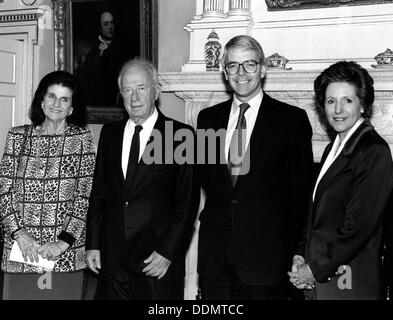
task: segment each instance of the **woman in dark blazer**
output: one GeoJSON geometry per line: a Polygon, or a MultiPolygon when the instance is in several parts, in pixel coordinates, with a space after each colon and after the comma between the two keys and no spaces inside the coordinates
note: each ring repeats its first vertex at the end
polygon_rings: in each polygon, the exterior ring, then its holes
{"type": "Polygon", "coordinates": [[[291,283],[300,289],[305,289],[306,298],[321,300],[362,299],[382,299],[384,290],[381,253],[384,214],[393,186],[393,167],[391,154],[388,144],[374,129],[370,123],[371,109],[374,99],[373,80],[367,71],[354,62],[339,61],[323,71],[314,82],[317,106],[329,126],[336,135],[334,141],[327,146],[322,157],[322,167],[313,190],[311,207],[304,240],[299,247],[298,255],[294,255],[292,269],[289,273],[291,283]]]}

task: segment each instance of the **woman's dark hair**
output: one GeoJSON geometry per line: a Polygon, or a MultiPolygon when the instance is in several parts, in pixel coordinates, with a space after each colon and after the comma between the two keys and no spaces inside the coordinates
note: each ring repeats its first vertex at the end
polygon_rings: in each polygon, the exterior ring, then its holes
{"type": "Polygon", "coordinates": [[[326,68],[314,81],[314,87],[316,102],[317,112],[320,116],[324,117],[325,112],[324,107],[325,96],[326,90],[329,84],[335,82],[343,82],[351,84],[356,88],[356,92],[364,111],[361,115],[368,120],[371,116],[371,108],[374,101],[374,89],[373,85],[374,81],[367,71],[354,61],[340,61],[326,68]]]}
{"type": "Polygon", "coordinates": [[[67,123],[76,125],[81,127],[85,127],[87,123],[87,115],[86,106],[84,102],[82,90],[75,76],[68,72],[64,71],[55,71],[46,75],[42,78],[34,95],[32,103],[30,107],[29,116],[34,126],[41,125],[45,119],[45,115],[42,109],[42,102],[48,89],[52,85],[60,85],[69,89],[72,91],[72,105],[73,111],[71,115],[66,119],[67,123]]]}

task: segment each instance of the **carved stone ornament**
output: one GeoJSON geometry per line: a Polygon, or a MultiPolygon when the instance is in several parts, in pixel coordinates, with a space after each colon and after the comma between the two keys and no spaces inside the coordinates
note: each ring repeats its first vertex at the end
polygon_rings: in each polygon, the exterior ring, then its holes
{"type": "Polygon", "coordinates": [[[221,51],[221,44],[218,42],[219,38],[217,34],[213,29],[211,33],[210,33],[208,37],[208,41],[205,45],[205,57],[206,71],[219,71],[219,67],[221,51]]]}
{"type": "Polygon", "coordinates": [[[276,69],[281,69],[290,70],[293,68],[286,68],[286,65],[289,60],[286,58],[282,56],[277,53],[274,53],[274,54],[266,58],[265,57],[265,61],[266,67],[276,69]]]}
{"type": "Polygon", "coordinates": [[[376,62],[377,60],[377,65],[372,65],[372,67],[377,68],[393,68],[393,52],[388,47],[385,52],[378,54],[375,58],[376,62]]]}
{"type": "Polygon", "coordinates": [[[21,0],[24,5],[28,6],[32,6],[37,0],[21,0]]]}
{"type": "Polygon", "coordinates": [[[393,0],[265,0],[266,4],[267,4],[268,10],[279,10],[298,9],[317,8],[326,7],[330,7],[346,5],[366,5],[386,3],[392,3],[393,0]]]}

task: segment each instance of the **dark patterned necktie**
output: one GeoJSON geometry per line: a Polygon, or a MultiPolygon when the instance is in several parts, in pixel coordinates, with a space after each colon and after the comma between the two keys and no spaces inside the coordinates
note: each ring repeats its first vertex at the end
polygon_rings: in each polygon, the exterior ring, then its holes
{"type": "Polygon", "coordinates": [[[246,120],[244,115],[247,109],[251,106],[247,103],[243,103],[239,106],[240,110],[239,117],[237,122],[236,127],[231,139],[228,156],[228,168],[233,186],[235,185],[242,165],[242,161],[246,150],[246,139],[247,129],[246,120]]]}
{"type": "Polygon", "coordinates": [[[129,186],[133,179],[135,174],[138,163],[140,146],[140,136],[139,138],[140,131],[144,128],[140,125],[136,125],[135,128],[134,133],[132,139],[127,168],[126,177],[126,183],[127,187],[129,186]]]}

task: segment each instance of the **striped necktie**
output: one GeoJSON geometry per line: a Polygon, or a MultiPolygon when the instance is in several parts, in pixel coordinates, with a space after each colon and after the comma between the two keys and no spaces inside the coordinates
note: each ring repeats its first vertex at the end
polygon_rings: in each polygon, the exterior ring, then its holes
{"type": "Polygon", "coordinates": [[[239,105],[240,110],[239,115],[235,130],[232,136],[230,145],[229,149],[228,160],[228,168],[233,186],[235,185],[242,165],[242,161],[246,150],[246,142],[247,130],[246,119],[244,115],[247,110],[250,106],[248,103],[243,103],[239,105]]]}

